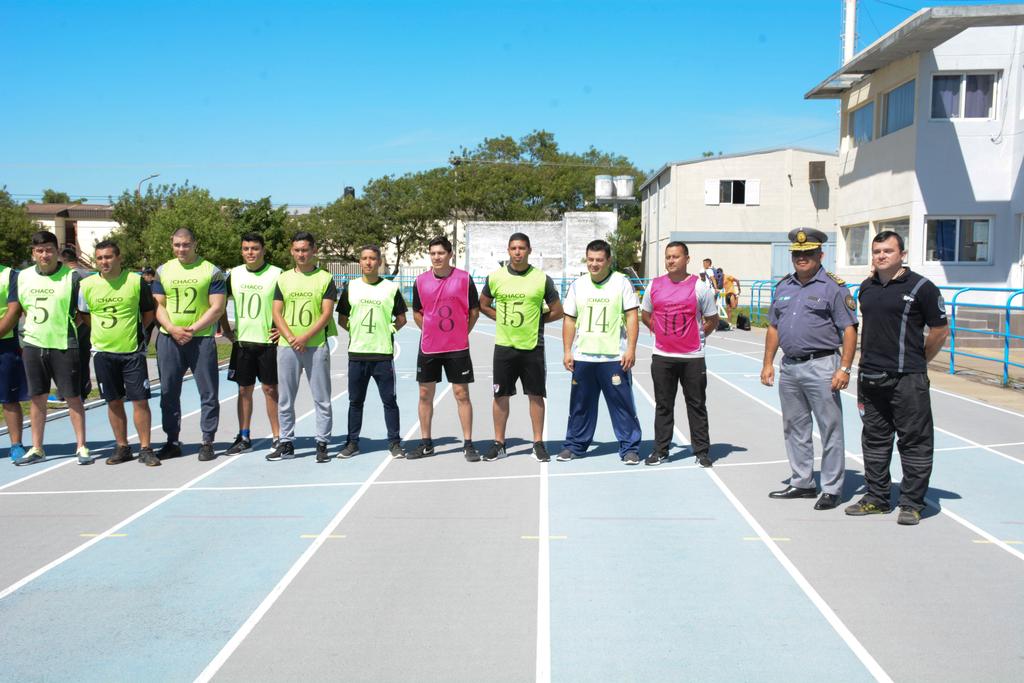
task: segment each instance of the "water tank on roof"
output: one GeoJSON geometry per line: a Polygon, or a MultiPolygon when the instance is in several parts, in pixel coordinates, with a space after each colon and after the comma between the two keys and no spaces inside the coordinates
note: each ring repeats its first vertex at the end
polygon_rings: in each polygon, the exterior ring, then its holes
{"type": "Polygon", "coordinates": [[[622,175],[613,177],[615,196],[621,198],[634,196],[634,180],[633,176],[627,175],[622,175]]]}
{"type": "Polygon", "coordinates": [[[595,197],[598,199],[609,199],[614,197],[614,188],[612,176],[608,175],[597,175],[595,178],[595,197]]]}

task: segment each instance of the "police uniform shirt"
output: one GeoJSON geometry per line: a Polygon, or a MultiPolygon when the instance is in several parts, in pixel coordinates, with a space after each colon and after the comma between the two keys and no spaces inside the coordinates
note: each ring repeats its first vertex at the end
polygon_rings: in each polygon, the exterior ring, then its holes
{"type": "Polygon", "coordinates": [[[841,345],[844,329],[852,325],[858,325],[854,301],[847,288],[836,282],[823,267],[806,283],[801,283],[795,273],[789,274],[777,284],[769,314],[769,323],[777,328],[780,346],[786,356],[802,356],[817,352],[837,349],[841,345]]]}
{"type": "Polygon", "coordinates": [[[860,363],[860,369],[877,372],[922,373],[927,371],[924,349],[924,327],[945,327],[947,320],[944,301],[939,290],[932,282],[904,267],[903,273],[884,284],[874,275],[863,282],[858,296],[863,320],[860,363]]]}

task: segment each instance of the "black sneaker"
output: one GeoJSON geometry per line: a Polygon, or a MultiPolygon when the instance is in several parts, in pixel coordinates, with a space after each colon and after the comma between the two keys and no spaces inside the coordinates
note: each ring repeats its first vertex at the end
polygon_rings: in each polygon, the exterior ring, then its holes
{"type": "Polygon", "coordinates": [[[865,516],[875,514],[886,514],[890,512],[892,508],[880,506],[875,503],[870,501],[865,498],[863,498],[858,502],[846,507],[844,511],[847,516],[865,516]]]}
{"type": "Polygon", "coordinates": [[[140,449],[139,461],[140,463],[150,467],[160,466],[161,464],[159,457],[158,457],[151,447],[145,447],[140,449]]]}
{"type": "Polygon", "coordinates": [[[180,442],[174,441],[169,441],[157,452],[157,457],[161,460],[179,457],[183,454],[182,453],[180,442]]]}
{"type": "Polygon", "coordinates": [[[423,442],[413,450],[405,455],[406,459],[417,459],[434,455],[435,451],[432,443],[423,442]]]}
{"type": "Polygon", "coordinates": [[[342,448],[337,457],[343,459],[351,458],[359,453],[359,449],[358,442],[348,441],[342,448]]]}
{"type": "Polygon", "coordinates": [[[250,451],[252,448],[252,442],[250,438],[244,437],[239,433],[230,447],[225,451],[225,455],[235,455],[250,451]]]}
{"type": "Polygon", "coordinates": [[[401,458],[405,458],[406,454],[404,450],[401,445],[400,441],[395,441],[389,444],[389,450],[391,457],[396,459],[401,458]]]}
{"type": "Polygon", "coordinates": [[[645,459],[644,464],[650,466],[654,466],[658,465],[662,462],[668,458],[668,454],[665,452],[654,451],[645,459]]]}
{"type": "Polygon", "coordinates": [[[217,455],[214,450],[213,443],[206,442],[201,445],[198,456],[198,461],[211,461],[216,459],[217,455]]]}
{"type": "Polygon", "coordinates": [[[506,456],[505,444],[495,441],[489,451],[482,456],[483,461],[493,461],[499,458],[502,458],[506,456]]]}
{"type": "Polygon", "coordinates": [[[294,459],[294,447],[292,442],[281,442],[279,441],[272,451],[265,456],[266,461],[276,461],[284,459],[294,459]]]}
{"type": "Polygon", "coordinates": [[[572,460],[576,458],[575,454],[570,450],[566,448],[561,451],[556,457],[556,460],[560,462],[564,462],[572,460]]]}
{"type": "Polygon", "coordinates": [[[128,445],[117,446],[114,453],[106,459],[105,463],[108,465],[115,465],[124,463],[133,460],[132,448],[128,445]]]}
{"type": "Polygon", "coordinates": [[[318,441],[316,445],[316,463],[328,463],[332,458],[328,453],[328,448],[327,443],[318,441]]]}
{"type": "Polygon", "coordinates": [[[550,462],[550,457],[543,442],[535,442],[533,445],[533,456],[536,461],[544,463],[550,462]]]}
{"type": "Polygon", "coordinates": [[[622,459],[623,463],[627,465],[635,465],[639,464],[640,460],[638,453],[634,451],[630,451],[625,454],[622,459]]]}
{"type": "Polygon", "coordinates": [[[706,454],[700,454],[696,456],[696,461],[698,465],[702,468],[709,468],[713,467],[712,459],[706,454]]]}
{"type": "Polygon", "coordinates": [[[480,454],[473,443],[467,443],[464,448],[464,455],[467,462],[479,462],[481,458],[480,454]]]}
{"type": "Polygon", "coordinates": [[[920,511],[909,506],[900,506],[900,511],[897,520],[898,524],[903,525],[918,525],[921,517],[920,511]]]}

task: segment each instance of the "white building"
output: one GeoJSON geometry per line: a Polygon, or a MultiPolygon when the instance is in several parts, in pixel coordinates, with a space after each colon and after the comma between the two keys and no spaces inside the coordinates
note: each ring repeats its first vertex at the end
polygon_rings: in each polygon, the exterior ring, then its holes
{"type": "MultiPolygon", "coordinates": [[[[836,154],[797,148],[784,148],[703,158],[666,164],[644,181],[640,188],[642,224],[642,262],[646,278],[664,274],[663,251],[668,241],[681,240],[687,244],[691,258],[690,272],[699,270],[703,258],[711,258],[714,265],[743,280],[778,278],[791,270],[787,234],[794,227],[814,227],[829,234],[829,244],[834,245],[834,193],[836,186],[836,154]]],[[[827,246],[825,255],[830,269],[835,257],[834,246],[827,246]]]]}
{"type": "Polygon", "coordinates": [[[119,225],[112,217],[114,206],[105,204],[75,204],[26,204],[26,209],[30,217],[40,228],[54,233],[61,247],[69,245],[74,246],[90,261],[94,252],[94,245],[109,236],[119,225]]]}
{"type": "Polygon", "coordinates": [[[951,6],[922,9],[862,51],[805,96],[810,99],[839,99],[841,110],[840,145],[836,202],[839,246],[838,273],[848,280],[860,281],[868,273],[870,239],[881,230],[892,229],[906,237],[909,266],[940,285],[996,287],[1024,287],[1024,191],[1020,170],[1024,155],[1024,97],[1021,84],[1024,65],[1024,5],[951,6]]]}

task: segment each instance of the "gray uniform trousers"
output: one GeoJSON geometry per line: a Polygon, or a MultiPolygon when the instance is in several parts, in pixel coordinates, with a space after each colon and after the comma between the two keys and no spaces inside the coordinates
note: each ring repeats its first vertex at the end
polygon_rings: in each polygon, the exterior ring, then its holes
{"type": "Polygon", "coordinates": [[[822,444],[821,487],[824,493],[841,494],[845,470],[845,451],[843,421],[840,393],[831,391],[831,379],[839,364],[839,354],[798,363],[782,361],[779,379],[779,392],[782,410],[785,444],[792,472],[789,485],[800,488],[816,488],[813,477],[814,453],[812,430],[812,415],[818,426],[822,444]]]}
{"type": "Polygon", "coordinates": [[[315,413],[315,437],[318,442],[329,443],[333,425],[333,418],[331,401],[330,352],[327,344],[316,347],[307,347],[300,353],[287,346],[279,346],[277,350],[277,363],[278,377],[280,436],[282,442],[294,442],[295,420],[295,398],[298,393],[301,374],[305,374],[313,397],[315,413]]]}
{"type": "Polygon", "coordinates": [[[178,440],[181,423],[181,409],[180,398],[185,370],[191,370],[200,395],[202,439],[206,442],[212,442],[218,429],[220,408],[217,352],[215,339],[211,336],[194,337],[184,345],[179,345],[169,334],[157,333],[157,363],[160,380],[160,399],[162,426],[169,442],[178,440]]]}

